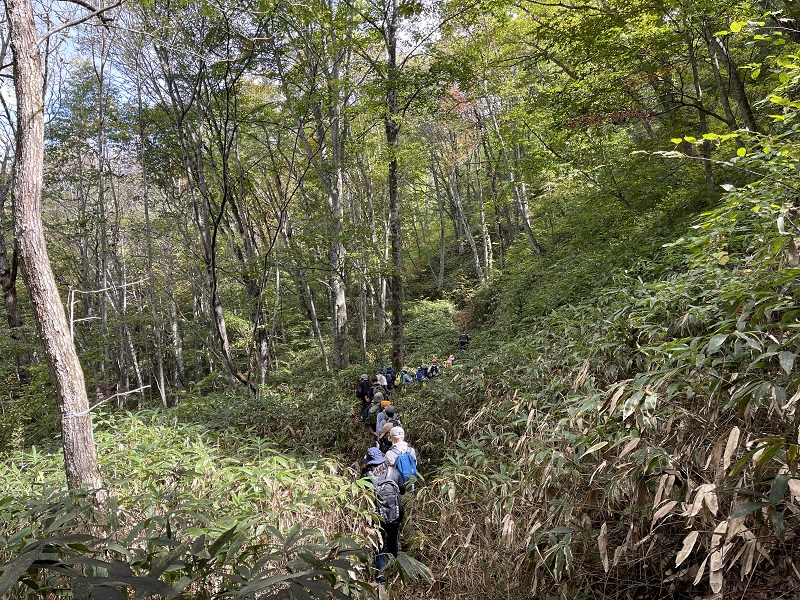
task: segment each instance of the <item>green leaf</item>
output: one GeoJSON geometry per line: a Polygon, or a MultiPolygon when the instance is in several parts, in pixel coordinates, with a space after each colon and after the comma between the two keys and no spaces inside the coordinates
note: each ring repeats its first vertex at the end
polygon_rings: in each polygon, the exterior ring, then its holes
{"type": "Polygon", "coordinates": [[[778,355],[781,367],[787,374],[791,373],[796,356],[794,353],[787,351],[780,351],[778,355]]]}
{"type": "Polygon", "coordinates": [[[776,505],[785,497],[788,486],[789,476],[785,474],[780,474],[775,476],[775,477],[770,488],[769,496],[769,500],[772,505],[776,505]]]}
{"type": "Polygon", "coordinates": [[[707,353],[712,354],[718,351],[730,335],[726,334],[717,334],[711,338],[707,348],[707,353]]]}
{"type": "Polygon", "coordinates": [[[729,518],[735,518],[748,515],[763,508],[771,506],[770,502],[748,502],[738,506],[730,513],[729,518]]]}
{"type": "Polygon", "coordinates": [[[731,32],[737,33],[741,31],[744,26],[749,25],[747,21],[738,21],[731,23],[731,24],[729,28],[731,32]]]}
{"type": "Polygon", "coordinates": [[[737,152],[736,152],[739,157],[744,157],[746,154],[746,149],[742,147],[741,147],[737,149],[737,152]]]}

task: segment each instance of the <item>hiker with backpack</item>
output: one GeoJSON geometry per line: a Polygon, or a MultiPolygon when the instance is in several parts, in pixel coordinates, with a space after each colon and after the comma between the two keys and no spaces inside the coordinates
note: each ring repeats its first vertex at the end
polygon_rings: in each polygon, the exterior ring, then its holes
{"type": "Polygon", "coordinates": [[[391,391],[395,386],[395,382],[396,378],[393,369],[392,365],[387,365],[385,369],[386,388],[391,391]]]}
{"type": "Polygon", "coordinates": [[[404,483],[413,485],[414,481],[420,477],[417,467],[418,460],[416,450],[405,441],[405,433],[402,427],[396,426],[391,429],[389,433],[392,442],[392,446],[386,453],[386,460],[389,465],[391,474],[395,471],[399,473],[404,483]]]}
{"type": "Polygon", "coordinates": [[[427,372],[427,377],[431,379],[437,377],[440,373],[440,368],[437,359],[433,359],[431,364],[427,372]]]}
{"type": "Polygon", "coordinates": [[[365,373],[360,375],[360,377],[355,394],[360,401],[360,413],[362,416],[362,421],[364,418],[363,416],[368,408],[369,402],[368,394],[370,387],[369,376],[365,373]]]}
{"type": "Polygon", "coordinates": [[[376,509],[380,522],[381,547],[376,550],[374,565],[377,583],[383,583],[385,579],[383,572],[387,562],[389,553],[396,558],[399,551],[399,538],[400,528],[403,516],[403,508],[400,498],[406,491],[405,484],[397,471],[392,472],[384,456],[377,447],[370,447],[362,460],[364,468],[361,476],[369,478],[375,488],[376,509]]]}
{"type": "Polygon", "coordinates": [[[376,431],[378,419],[378,415],[382,413],[383,410],[392,404],[391,400],[381,392],[376,392],[373,397],[371,403],[368,408],[367,415],[365,422],[368,427],[373,431],[376,431]]]}
{"type": "Polygon", "coordinates": [[[427,378],[428,365],[424,364],[422,364],[418,369],[416,375],[416,379],[419,383],[420,382],[427,378]]]}
{"type": "Polygon", "coordinates": [[[386,377],[384,373],[384,368],[380,367],[376,375],[378,379],[379,384],[384,388],[386,389],[387,387],[387,381],[386,377]]]}
{"type": "Polygon", "coordinates": [[[459,353],[463,353],[467,352],[469,343],[471,338],[465,330],[460,333],[459,339],[459,353]]]}
{"type": "Polygon", "coordinates": [[[385,424],[391,423],[395,426],[399,426],[400,422],[396,415],[396,411],[394,405],[389,405],[380,412],[378,413],[376,421],[376,436],[380,435],[385,424]]]}

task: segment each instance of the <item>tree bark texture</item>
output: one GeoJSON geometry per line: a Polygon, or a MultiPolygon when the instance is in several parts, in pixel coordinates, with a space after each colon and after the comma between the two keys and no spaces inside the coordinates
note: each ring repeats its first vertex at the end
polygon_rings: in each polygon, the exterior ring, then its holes
{"type": "Polygon", "coordinates": [[[38,40],[31,3],[27,0],[7,0],[6,7],[14,56],[14,79],[17,101],[17,157],[13,180],[14,204],[14,231],[18,243],[24,279],[28,287],[37,327],[44,349],[44,355],[52,378],[61,415],[62,435],[67,483],[70,489],[86,488],[98,490],[102,487],[83,373],[70,333],[63,305],[55,282],[46,247],[41,216],[41,196],[43,175],[44,131],[43,85],[38,40]]]}
{"type": "Polygon", "coordinates": [[[399,0],[390,0],[387,24],[387,80],[386,84],[387,114],[385,121],[386,140],[390,155],[388,171],[389,213],[389,231],[391,248],[392,268],[389,285],[392,314],[392,360],[397,373],[404,364],[403,313],[404,296],[403,277],[402,242],[400,215],[400,205],[397,150],[400,124],[397,120],[398,109],[397,104],[398,69],[397,64],[397,33],[399,22],[399,0]]]}

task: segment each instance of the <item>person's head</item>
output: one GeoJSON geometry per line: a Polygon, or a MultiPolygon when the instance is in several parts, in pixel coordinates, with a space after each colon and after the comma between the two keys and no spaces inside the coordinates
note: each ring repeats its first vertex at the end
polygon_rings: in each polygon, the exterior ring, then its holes
{"type": "Polygon", "coordinates": [[[385,408],[385,414],[390,417],[395,415],[395,407],[392,405],[390,405],[385,408]]]}
{"type": "Polygon", "coordinates": [[[438,361],[437,359],[433,359],[432,361],[432,365],[438,365],[438,361]]]}
{"type": "Polygon", "coordinates": [[[384,463],[385,459],[379,448],[375,447],[370,447],[367,451],[366,455],[362,458],[362,462],[366,467],[372,466],[376,466],[384,463]]]}
{"type": "Polygon", "coordinates": [[[382,367],[378,369],[378,373],[380,374],[384,374],[384,368],[382,367]]]}
{"type": "Polygon", "coordinates": [[[390,433],[391,429],[395,426],[390,422],[385,424],[384,425],[378,437],[383,438],[387,436],[390,436],[390,433]]]}
{"type": "Polygon", "coordinates": [[[405,434],[403,428],[399,426],[396,426],[391,429],[389,434],[392,441],[396,443],[397,442],[404,441],[405,434]]]}
{"type": "Polygon", "coordinates": [[[365,373],[360,375],[360,381],[367,381],[369,378],[369,376],[365,373]]]}
{"type": "Polygon", "coordinates": [[[385,373],[388,374],[392,373],[393,372],[393,368],[392,365],[387,365],[385,369],[385,373]]]}
{"type": "Polygon", "coordinates": [[[370,382],[374,384],[378,383],[378,379],[377,375],[372,375],[370,378],[370,382]]]}
{"type": "Polygon", "coordinates": [[[384,400],[384,396],[382,392],[376,392],[373,397],[373,402],[377,403],[382,401],[384,400]]]}

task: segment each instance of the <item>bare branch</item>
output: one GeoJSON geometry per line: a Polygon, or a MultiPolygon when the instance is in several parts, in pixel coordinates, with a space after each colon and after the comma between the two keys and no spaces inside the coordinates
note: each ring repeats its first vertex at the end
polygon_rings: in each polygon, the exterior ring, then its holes
{"type": "MultiPolygon", "coordinates": [[[[83,17],[69,22],[50,30],[41,37],[38,42],[39,45],[53,35],[61,31],[85,22],[97,16],[100,16],[101,21],[106,25],[114,20],[111,18],[101,16],[106,12],[122,5],[125,0],[120,0],[117,2],[109,6],[96,10],[89,14],[83,17]]],[[[92,8],[91,6],[77,0],[68,0],[85,7],[92,8]]]]}

